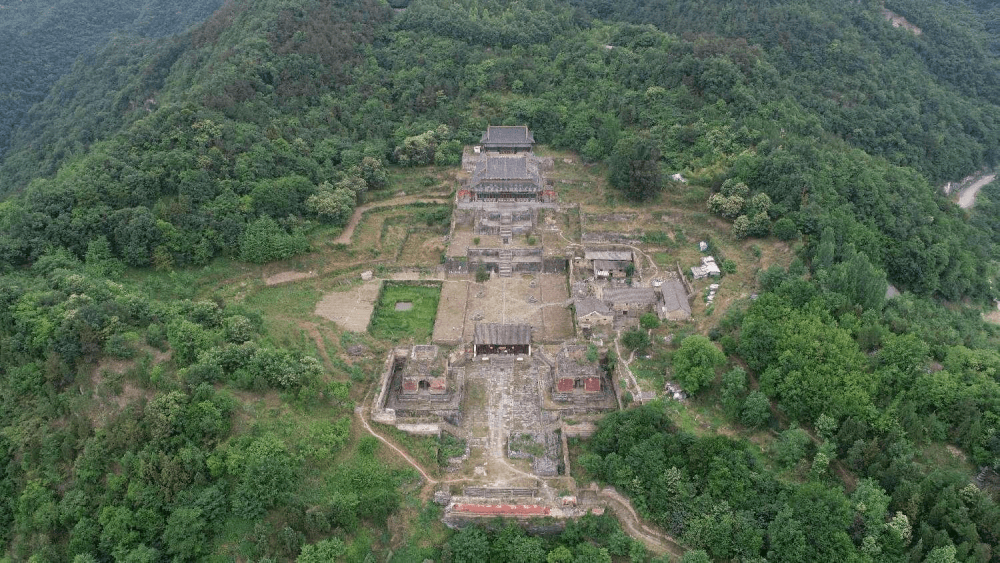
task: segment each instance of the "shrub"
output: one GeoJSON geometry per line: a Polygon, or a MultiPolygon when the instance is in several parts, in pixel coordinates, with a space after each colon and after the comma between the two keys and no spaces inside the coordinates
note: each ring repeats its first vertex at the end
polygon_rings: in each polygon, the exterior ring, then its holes
{"type": "Polygon", "coordinates": [[[640,318],[640,326],[644,329],[657,329],[660,325],[660,321],[656,314],[652,313],[644,313],[640,318]]]}
{"type": "Polygon", "coordinates": [[[650,344],[650,340],[648,335],[645,331],[639,330],[632,330],[627,332],[626,332],[622,338],[622,344],[628,348],[633,350],[640,351],[645,350],[650,344]]]}
{"type": "Polygon", "coordinates": [[[138,333],[134,332],[127,332],[123,333],[117,333],[108,338],[104,348],[106,353],[116,358],[123,359],[129,359],[134,357],[140,338],[138,333]]]}
{"type": "Polygon", "coordinates": [[[773,233],[779,240],[788,241],[798,238],[799,234],[798,230],[793,220],[787,217],[783,217],[774,223],[773,229],[773,233]]]}
{"type": "Polygon", "coordinates": [[[475,275],[475,279],[477,283],[482,283],[490,279],[490,275],[486,267],[481,265],[477,270],[475,275]]]}

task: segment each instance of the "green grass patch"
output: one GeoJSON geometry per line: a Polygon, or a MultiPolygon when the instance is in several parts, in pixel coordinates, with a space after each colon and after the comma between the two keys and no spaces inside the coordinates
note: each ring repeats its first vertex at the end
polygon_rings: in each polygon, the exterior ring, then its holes
{"type": "Polygon", "coordinates": [[[439,465],[438,459],[440,447],[439,439],[434,436],[421,436],[409,434],[391,426],[376,423],[372,426],[380,433],[387,436],[394,442],[401,447],[426,470],[433,473],[434,467],[439,465]]]}
{"type": "Polygon", "coordinates": [[[376,338],[381,338],[397,341],[404,338],[412,338],[418,342],[429,342],[435,320],[440,297],[441,285],[424,282],[417,284],[401,282],[386,282],[383,286],[369,325],[369,332],[376,338]],[[397,304],[410,304],[406,310],[397,310],[397,304]]]}
{"type": "Polygon", "coordinates": [[[437,451],[438,464],[442,467],[447,467],[449,459],[461,456],[465,454],[467,444],[466,440],[444,433],[438,440],[438,453],[437,451]]]}

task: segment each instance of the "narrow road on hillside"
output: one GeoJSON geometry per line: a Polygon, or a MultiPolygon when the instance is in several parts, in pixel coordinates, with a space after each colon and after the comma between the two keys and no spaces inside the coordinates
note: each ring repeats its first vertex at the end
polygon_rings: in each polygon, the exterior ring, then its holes
{"type": "Polygon", "coordinates": [[[607,487],[599,491],[598,495],[607,502],[627,533],[634,538],[638,539],[653,553],[660,554],[667,552],[676,557],[683,556],[685,549],[673,538],[655,529],[642,521],[631,505],[630,501],[611,487],[607,487]]]}
{"type": "Polygon", "coordinates": [[[413,203],[450,204],[451,200],[438,198],[434,197],[435,193],[428,196],[423,196],[419,195],[399,197],[364,205],[356,208],[344,230],[341,234],[334,242],[337,244],[350,244],[353,236],[354,231],[364,213],[373,208],[403,205],[413,203]]]}
{"type": "Polygon", "coordinates": [[[996,174],[989,174],[981,177],[961,191],[959,195],[958,204],[962,209],[969,209],[973,207],[977,194],[982,188],[991,183],[996,179],[996,174]]]}

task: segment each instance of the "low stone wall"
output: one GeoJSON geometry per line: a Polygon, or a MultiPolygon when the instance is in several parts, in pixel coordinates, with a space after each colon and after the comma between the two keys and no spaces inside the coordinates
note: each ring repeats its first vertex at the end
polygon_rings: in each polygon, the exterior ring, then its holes
{"type": "Polygon", "coordinates": [[[396,425],[397,429],[410,434],[439,436],[441,432],[441,428],[440,424],[434,423],[398,423],[396,425]]]}

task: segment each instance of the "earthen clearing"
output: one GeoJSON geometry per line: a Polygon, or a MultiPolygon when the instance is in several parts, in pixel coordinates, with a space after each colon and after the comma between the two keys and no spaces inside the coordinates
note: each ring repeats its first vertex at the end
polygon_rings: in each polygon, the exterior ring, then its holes
{"type": "Polygon", "coordinates": [[[366,330],[378,296],[381,280],[375,279],[361,284],[343,292],[327,293],[317,304],[315,310],[316,315],[332,321],[345,330],[356,332],[362,332],[366,330]]]}

